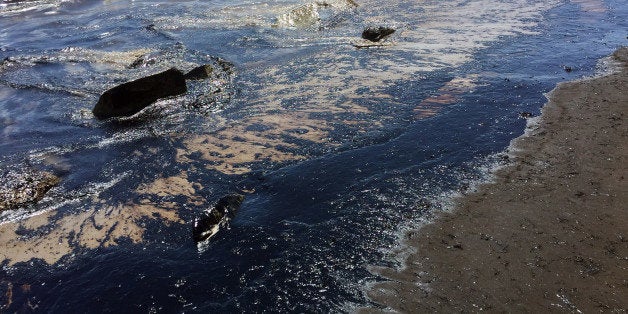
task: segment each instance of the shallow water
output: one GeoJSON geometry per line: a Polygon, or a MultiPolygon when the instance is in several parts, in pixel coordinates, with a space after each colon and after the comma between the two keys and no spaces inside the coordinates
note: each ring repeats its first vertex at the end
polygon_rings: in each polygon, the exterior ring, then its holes
{"type": "Polygon", "coordinates": [[[368,271],[369,265],[395,265],[393,250],[401,233],[447,205],[447,196],[467,189],[470,182],[483,178],[512,138],[522,134],[525,123],[519,112],[538,113],[554,84],[594,73],[597,60],[627,41],[626,9],[619,1],[529,1],[462,1],[328,2],[327,7],[294,1],[262,2],[240,1],[37,1],[5,2],[0,7],[0,129],[0,166],[4,169],[27,164],[59,174],[62,180],[38,205],[0,214],[1,301],[9,311],[118,310],[165,311],[347,311],[370,303],[362,293],[368,283],[379,279],[368,271]],[[174,66],[186,70],[203,63],[232,65],[233,73],[221,69],[209,80],[191,83],[187,95],[157,102],[131,118],[97,122],[90,113],[101,92],[114,85],[174,66]],[[246,199],[236,218],[200,249],[191,239],[192,220],[223,196],[233,192],[246,193],[246,199]],[[398,29],[382,47],[357,49],[364,26],[388,24],[398,29]],[[130,67],[139,57],[145,61],[141,67],[130,67]],[[311,19],[313,9],[321,20],[311,19]]]}

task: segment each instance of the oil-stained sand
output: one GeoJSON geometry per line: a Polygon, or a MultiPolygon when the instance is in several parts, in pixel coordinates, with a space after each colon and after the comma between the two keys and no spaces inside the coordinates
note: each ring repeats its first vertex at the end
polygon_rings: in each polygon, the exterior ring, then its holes
{"type": "Polygon", "coordinates": [[[628,308],[628,184],[628,124],[626,120],[628,113],[628,48],[623,48],[614,54],[614,58],[621,61],[620,72],[604,77],[559,85],[551,94],[538,126],[531,126],[527,135],[514,141],[511,148],[511,164],[496,172],[495,182],[480,187],[479,192],[460,198],[456,211],[444,214],[433,223],[407,235],[407,244],[413,251],[402,270],[382,269],[375,270],[391,281],[376,284],[368,293],[371,298],[391,309],[404,312],[474,312],[482,310],[501,312],[539,312],[558,311],[581,312],[625,312],[628,308]]]}

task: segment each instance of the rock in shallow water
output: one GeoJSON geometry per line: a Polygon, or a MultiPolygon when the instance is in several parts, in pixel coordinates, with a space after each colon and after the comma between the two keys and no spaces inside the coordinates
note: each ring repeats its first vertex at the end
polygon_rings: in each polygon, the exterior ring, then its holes
{"type": "Polygon", "coordinates": [[[214,235],[219,231],[220,227],[228,223],[235,215],[239,209],[244,199],[244,196],[239,194],[231,194],[220,199],[213,209],[199,217],[195,219],[193,230],[193,238],[195,242],[200,242],[208,239],[214,235]]]}
{"type": "Polygon", "coordinates": [[[0,174],[0,211],[15,209],[29,205],[37,202],[43,198],[46,192],[59,183],[60,179],[56,176],[48,172],[32,170],[28,168],[24,168],[19,170],[9,170],[0,174]]]}
{"type": "Polygon", "coordinates": [[[195,68],[185,74],[184,78],[187,80],[198,80],[205,79],[209,78],[213,71],[213,69],[211,65],[203,65],[195,68]]]}
{"type": "Polygon", "coordinates": [[[364,30],[362,34],[362,38],[366,39],[373,42],[377,42],[394,33],[395,29],[387,27],[380,26],[378,27],[369,27],[364,30]]]}
{"type": "Polygon", "coordinates": [[[339,19],[344,19],[342,15],[356,8],[359,5],[353,0],[319,0],[304,4],[278,16],[274,27],[289,27],[306,28],[318,25],[318,26],[322,26],[325,24],[332,24],[339,19]]]}
{"type": "Polygon", "coordinates": [[[125,83],[108,90],[102,94],[98,102],[92,111],[95,117],[99,119],[105,119],[113,117],[130,116],[140,111],[149,105],[161,98],[183,94],[187,91],[187,88],[184,76],[182,72],[174,68],[163,72],[149,76],[125,83]]]}

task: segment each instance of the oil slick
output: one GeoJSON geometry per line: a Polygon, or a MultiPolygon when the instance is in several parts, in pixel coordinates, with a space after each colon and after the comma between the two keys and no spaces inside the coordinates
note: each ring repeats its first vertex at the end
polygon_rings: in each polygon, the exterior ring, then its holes
{"type": "Polygon", "coordinates": [[[187,222],[180,217],[183,208],[196,206],[204,203],[204,199],[195,192],[203,187],[188,181],[186,171],[174,177],[159,177],[150,184],[143,184],[135,190],[135,199],[116,204],[99,194],[126,178],[117,178],[112,184],[103,184],[98,187],[89,187],[81,192],[82,196],[76,196],[74,202],[62,202],[61,206],[54,204],[33,214],[26,213],[0,223],[0,243],[5,249],[0,252],[0,261],[9,266],[35,259],[52,265],[63,259],[85,251],[114,246],[123,242],[138,244],[143,242],[147,231],[146,220],[153,221],[156,225],[166,228],[175,224],[181,225],[187,222]],[[70,211],[64,204],[76,208],[70,211]]]}
{"type": "Polygon", "coordinates": [[[176,212],[177,204],[171,203],[163,203],[155,204],[145,199],[138,204],[103,205],[92,207],[74,214],[66,214],[59,218],[57,212],[51,211],[20,221],[3,223],[0,227],[0,241],[4,248],[0,253],[0,259],[10,266],[20,262],[26,262],[32,259],[38,259],[49,264],[54,264],[63,258],[90,249],[106,248],[123,242],[140,243],[143,239],[145,230],[140,221],[145,218],[154,219],[158,217],[166,224],[177,222],[181,223],[176,212]]]}
{"type": "MultiPolygon", "coordinates": [[[[177,16],[146,16],[145,22],[153,24],[156,31],[182,32],[188,29],[211,28],[220,30],[254,28],[264,44],[236,39],[230,44],[253,50],[257,48],[280,47],[299,52],[298,57],[272,61],[252,60],[241,66],[250,78],[247,94],[239,100],[244,107],[240,115],[207,110],[204,124],[187,125],[179,112],[164,112],[155,123],[148,117],[136,123],[137,130],[119,130],[95,141],[72,145],[71,151],[55,150],[51,154],[61,158],[81,150],[101,149],[154,136],[169,139],[173,146],[170,166],[178,170],[163,176],[130,179],[132,197],[127,201],[106,198],[92,192],[69,210],[43,210],[26,218],[0,221],[0,246],[8,248],[0,252],[0,259],[10,266],[36,258],[53,265],[64,257],[90,250],[114,246],[124,242],[142,244],[150,231],[142,222],[149,220],[160,226],[190,223],[191,211],[206,207],[213,200],[200,192],[207,185],[193,177],[193,172],[205,171],[233,179],[259,169],[268,169],[317,157],[351,145],[362,137],[392,125],[434,116],[445,106],[455,104],[463,94],[473,91],[479,80],[478,76],[462,75],[439,87],[433,97],[422,99],[403,98],[391,87],[406,82],[419,82],[431,73],[453,69],[473,59],[474,53],[505,36],[533,33],[542,13],[556,5],[558,1],[421,1],[397,3],[368,0],[357,3],[339,0],[305,4],[266,2],[235,5],[203,10],[196,2],[178,4],[190,13],[177,16]],[[364,25],[379,25],[383,23],[396,27],[395,44],[375,49],[354,49],[350,40],[359,38],[364,25]],[[318,27],[326,9],[335,14],[351,14],[349,22],[336,25],[333,30],[322,28],[312,33],[310,26],[318,27]]],[[[204,56],[184,57],[189,51],[179,45],[168,49],[146,48],[115,52],[78,48],[49,51],[42,56],[18,55],[5,60],[0,67],[0,79],[4,85],[19,84],[25,76],[33,86],[44,86],[48,64],[61,65],[60,78],[52,77],[53,88],[72,91],[70,105],[89,107],[85,99],[93,99],[113,81],[133,79],[155,68],[174,65],[186,70],[207,62],[204,56]],[[85,82],[80,88],[75,87],[77,81],[85,82]],[[92,79],[84,81],[86,74],[92,79]]],[[[70,115],[71,120],[92,128],[103,126],[94,123],[89,115],[70,115]]],[[[209,239],[231,218],[222,218],[202,232],[209,239]]],[[[156,105],[161,110],[173,110],[174,105],[193,104],[187,98],[156,105]]],[[[141,161],[150,160],[150,151],[129,152],[141,161]]],[[[67,103],[51,104],[51,112],[67,112],[67,103]]],[[[226,86],[232,83],[228,79],[214,78],[226,86]]],[[[198,94],[204,94],[203,88],[197,88],[198,94]]]]}

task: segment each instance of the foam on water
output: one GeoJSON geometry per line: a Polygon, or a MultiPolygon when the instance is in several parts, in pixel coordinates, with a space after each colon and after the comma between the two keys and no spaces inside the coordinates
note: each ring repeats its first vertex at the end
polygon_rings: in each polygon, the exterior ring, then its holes
{"type": "Polygon", "coordinates": [[[3,1],[3,3],[0,3],[0,11],[4,16],[8,16],[20,14],[25,13],[29,11],[43,11],[49,14],[54,14],[56,9],[57,9],[64,3],[73,2],[73,0],[19,0],[15,1],[3,1]]]}

